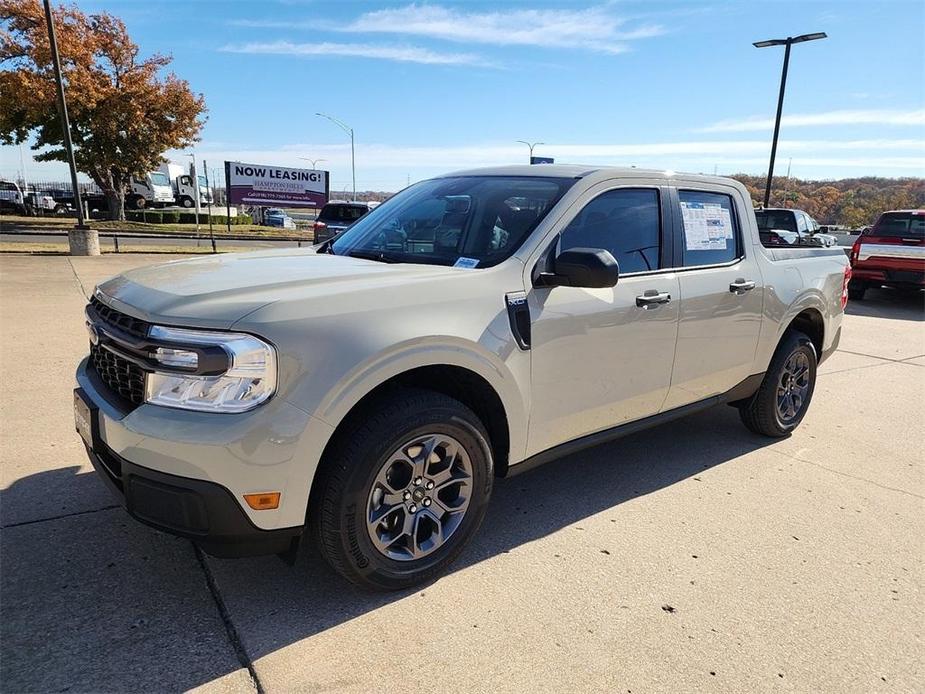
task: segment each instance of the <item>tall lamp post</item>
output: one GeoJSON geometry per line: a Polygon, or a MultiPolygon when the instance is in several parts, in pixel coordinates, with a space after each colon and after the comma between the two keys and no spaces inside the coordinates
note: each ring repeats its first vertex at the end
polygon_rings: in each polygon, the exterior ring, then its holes
{"type": "Polygon", "coordinates": [[[532,164],[534,147],[540,145],[547,143],[542,142],[535,142],[531,143],[527,141],[517,140],[517,142],[527,145],[529,149],[529,163],[532,164]]]}
{"type": "Polygon", "coordinates": [[[312,170],[315,170],[318,162],[327,161],[327,160],[322,158],[314,159],[303,157],[299,157],[300,160],[311,162],[312,166],[312,170]]]}
{"type": "Polygon", "coordinates": [[[353,198],[355,202],[356,198],[355,158],[354,137],[354,130],[343,122],[329,115],[322,113],[316,113],[315,115],[328,119],[346,132],[350,136],[351,150],[351,162],[352,176],[353,198]]]}
{"type": "Polygon", "coordinates": [[[188,156],[192,159],[191,172],[191,177],[194,189],[194,197],[196,221],[197,246],[199,245],[200,223],[201,208],[200,199],[200,193],[195,154],[193,153],[188,153],[188,156]]]}
{"type": "Polygon", "coordinates": [[[72,255],[100,255],[98,233],[88,228],[85,221],[82,199],[78,187],[76,165],[74,155],[59,56],[50,0],[44,0],[44,5],[51,56],[56,84],[58,107],[62,128],[66,154],[68,161],[78,223],[74,230],[69,233],[69,250],[72,255]]]}
{"type": "Polygon", "coordinates": [[[763,206],[769,207],[773,174],[781,120],[791,47],[793,44],[827,38],[825,32],[817,32],[784,39],[778,39],[766,40],[752,43],[757,48],[761,48],[784,45],[785,50],[776,116],[765,195],[763,206]]]}

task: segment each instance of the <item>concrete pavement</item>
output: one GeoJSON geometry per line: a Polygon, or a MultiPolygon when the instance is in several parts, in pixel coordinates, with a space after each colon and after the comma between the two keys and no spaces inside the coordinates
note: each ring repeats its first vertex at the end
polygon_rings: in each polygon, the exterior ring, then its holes
{"type": "Polygon", "coordinates": [[[499,481],[485,524],[452,573],[421,590],[383,596],[359,592],[332,574],[309,548],[291,568],[275,558],[220,560],[202,556],[188,542],[160,534],[129,519],[94,476],[73,428],[71,405],[72,370],[87,349],[81,314],[86,294],[97,282],[128,267],[162,261],[162,257],[108,255],[98,258],[0,256],[0,392],[0,691],[309,691],[366,692],[921,691],[925,686],[922,639],[925,484],[922,470],[925,427],[925,328],[922,297],[877,290],[848,308],[840,351],[822,366],[812,407],[803,424],[788,440],[772,441],[748,434],[731,408],[723,407],[563,459],[520,477],[499,481]]]}

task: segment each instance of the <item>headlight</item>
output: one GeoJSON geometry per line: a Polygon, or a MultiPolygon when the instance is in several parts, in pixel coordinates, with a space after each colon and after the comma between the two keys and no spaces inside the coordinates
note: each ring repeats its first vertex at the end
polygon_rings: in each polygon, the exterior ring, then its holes
{"type": "Polygon", "coordinates": [[[213,332],[154,326],[149,330],[149,337],[165,345],[156,349],[150,356],[157,363],[167,367],[164,371],[156,371],[146,374],[146,403],[176,408],[211,412],[238,413],[252,409],[267,400],[276,391],[277,379],[276,353],[272,346],[251,335],[239,333],[213,332]],[[215,351],[225,352],[218,360],[221,373],[206,375],[210,370],[205,362],[215,363],[215,351]],[[199,371],[199,374],[184,374],[182,370],[199,371]]]}

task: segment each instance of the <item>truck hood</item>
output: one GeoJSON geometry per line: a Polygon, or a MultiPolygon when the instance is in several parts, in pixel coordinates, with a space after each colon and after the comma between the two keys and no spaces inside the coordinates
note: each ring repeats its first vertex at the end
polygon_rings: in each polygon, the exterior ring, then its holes
{"type": "Polygon", "coordinates": [[[132,270],[108,280],[97,287],[106,302],[118,309],[149,321],[181,326],[209,328],[227,328],[248,314],[284,297],[310,301],[337,293],[357,292],[420,279],[447,277],[466,271],[443,266],[385,263],[328,254],[316,254],[313,249],[282,249],[235,254],[211,255],[206,257],[172,262],[132,270]]]}

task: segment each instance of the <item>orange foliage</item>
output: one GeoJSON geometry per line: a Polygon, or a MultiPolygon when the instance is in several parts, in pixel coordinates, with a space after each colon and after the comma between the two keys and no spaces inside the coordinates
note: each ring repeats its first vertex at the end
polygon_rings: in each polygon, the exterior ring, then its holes
{"type": "MultiPolygon", "coordinates": [[[[166,150],[187,147],[198,139],[206,111],[203,97],[192,92],[187,82],[172,73],[161,74],[172,58],[156,54],[143,59],[121,20],[106,13],[86,15],[72,4],[52,9],[78,169],[91,177],[108,195],[116,218],[123,217],[124,196],[131,177],[158,167],[166,150]]],[[[36,159],[66,161],[44,12],[39,0],[0,0],[0,143],[20,143],[34,132],[36,159]]]]}

